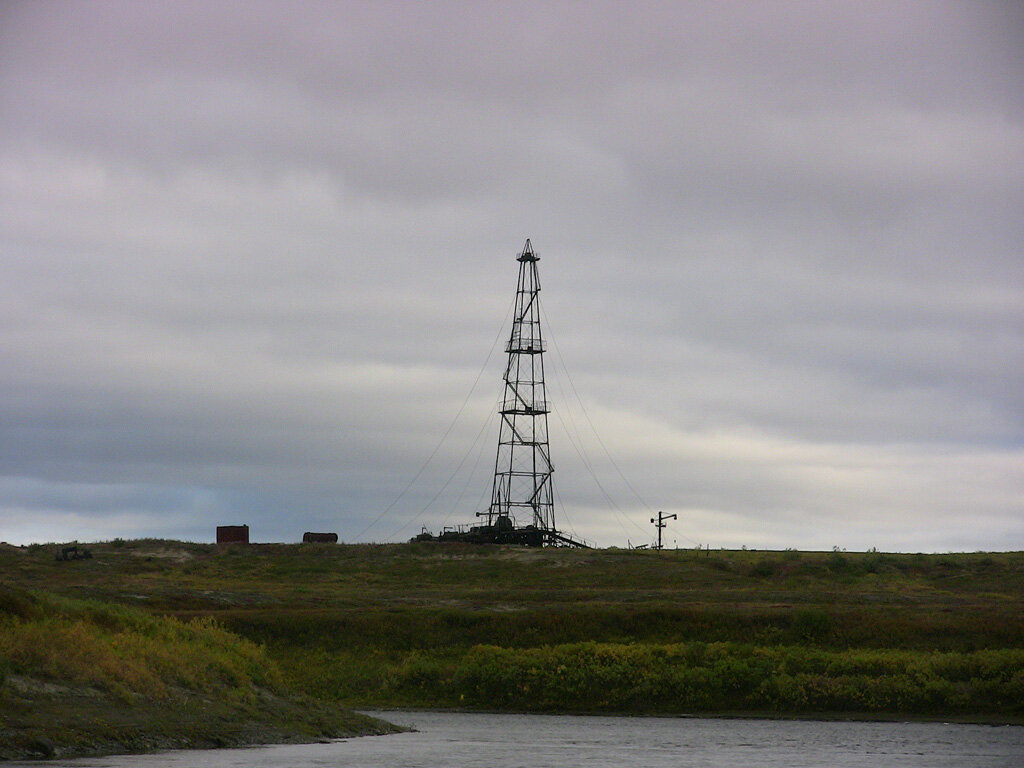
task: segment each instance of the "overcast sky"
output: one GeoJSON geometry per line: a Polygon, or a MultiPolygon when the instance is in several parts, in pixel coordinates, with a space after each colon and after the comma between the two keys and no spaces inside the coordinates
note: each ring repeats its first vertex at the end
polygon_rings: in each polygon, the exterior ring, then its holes
{"type": "Polygon", "coordinates": [[[210,542],[217,524],[249,523],[253,541],[297,541],[305,530],[337,531],[344,541],[398,541],[445,524],[473,522],[490,498],[503,358],[519,250],[529,236],[541,258],[557,518],[561,527],[603,546],[649,543],[652,512],[676,513],[665,540],[683,546],[931,551],[1024,549],[1024,6],[1016,2],[745,3],[7,2],[0,3],[0,539],[15,543],[159,536],[210,542]]]}

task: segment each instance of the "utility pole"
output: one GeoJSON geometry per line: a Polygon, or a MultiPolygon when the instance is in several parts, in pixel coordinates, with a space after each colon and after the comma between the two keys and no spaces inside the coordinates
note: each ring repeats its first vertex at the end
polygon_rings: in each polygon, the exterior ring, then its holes
{"type": "Polygon", "coordinates": [[[667,520],[673,519],[677,519],[677,514],[666,515],[661,511],[659,510],[657,519],[651,518],[650,522],[656,525],[658,537],[656,549],[660,550],[663,548],[662,541],[662,534],[663,530],[667,525],[667,520]]]}

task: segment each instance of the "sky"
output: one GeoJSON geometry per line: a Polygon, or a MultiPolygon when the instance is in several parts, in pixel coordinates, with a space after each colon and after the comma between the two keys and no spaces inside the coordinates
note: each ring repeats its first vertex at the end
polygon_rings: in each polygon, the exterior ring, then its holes
{"type": "Polygon", "coordinates": [[[11,543],[156,537],[212,542],[217,524],[249,524],[253,542],[299,541],[304,531],[337,531],[342,541],[403,541],[427,528],[474,522],[489,500],[509,312],[526,237],[539,254],[558,525],[602,547],[650,544],[657,510],[676,515],[664,533],[668,546],[931,551],[1024,550],[1024,5],[1012,2],[657,3],[573,2],[6,2],[0,3],[0,539],[11,543]]]}

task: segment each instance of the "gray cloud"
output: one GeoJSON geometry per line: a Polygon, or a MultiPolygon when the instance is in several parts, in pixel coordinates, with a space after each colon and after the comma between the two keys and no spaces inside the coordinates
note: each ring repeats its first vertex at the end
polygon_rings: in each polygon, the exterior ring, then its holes
{"type": "Polygon", "coordinates": [[[543,299],[556,350],[549,354],[559,514],[579,534],[609,545],[650,536],[650,509],[677,510],[679,545],[861,547],[927,550],[1018,547],[1024,533],[1024,372],[1024,88],[1024,12],[1011,3],[772,4],[753,7],[601,4],[210,3],[20,3],[0,8],[0,538],[11,540],[157,535],[209,539],[216,523],[250,521],[256,539],[292,539],[311,527],[338,530],[343,539],[405,539],[424,525],[470,521],[488,492],[502,354],[493,345],[514,289],[515,252],[529,235],[542,253],[543,299]]]}

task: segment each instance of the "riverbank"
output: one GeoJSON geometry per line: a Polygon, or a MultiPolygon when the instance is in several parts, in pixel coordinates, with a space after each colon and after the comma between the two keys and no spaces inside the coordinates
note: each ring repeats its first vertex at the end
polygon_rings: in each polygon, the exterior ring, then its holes
{"type": "Polygon", "coordinates": [[[116,754],[172,749],[308,742],[331,738],[394,732],[397,728],[298,692],[259,646],[221,629],[211,619],[180,621],[121,606],[0,588],[0,760],[116,754]]]}
{"type": "Polygon", "coordinates": [[[983,715],[909,715],[892,712],[873,712],[809,711],[801,713],[772,713],[761,710],[727,710],[704,713],[640,713],[575,710],[571,711],[520,711],[505,709],[490,709],[483,707],[440,707],[422,708],[384,707],[367,709],[365,713],[390,722],[391,716],[398,725],[403,717],[440,714],[461,715],[508,715],[566,717],[582,717],[700,720],[786,722],[844,723],[897,723],[950,724],[1002,728],[1024,728],[1024,717],[990,717],[983,715]]]}

